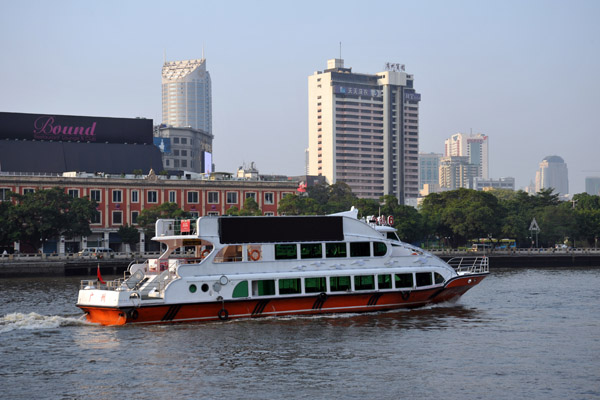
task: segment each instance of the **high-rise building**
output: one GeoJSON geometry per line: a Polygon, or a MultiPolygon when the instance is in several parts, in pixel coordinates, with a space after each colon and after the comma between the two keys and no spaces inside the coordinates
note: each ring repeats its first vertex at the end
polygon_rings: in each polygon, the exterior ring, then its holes
{"type": "Polygon", "coordinates": [[[479,169],[477,165],[469,162],[469,157],[465,156],[449,156],[440,158],[439,181],[440,188],[447,190],[454,190],[460,188],[474,188],[474,178],[478,176],[479,169]]]}
{"type": "Polygon", "coordinates": [[[414,77],[404,71],[404,66],[399,64],[386,64],[386,71],[375,74],[352,73],[351,68],[345,68],[343,59],[332,59],[327,61],[327,69],[319,71],[308,77],[309,159],[309,174],[324,176],[330,184],[342,181],[348,184],[358,197],[375,199],[388,194],[396,196],[401,204],[416,204],[419,186],[418,175],[418,121],[420,96],[413,87],[414,77]]]}
{"type": "Polygon", "coordinates": [[[206,60],[204,59],[165,62],[162,69],[162,112],[163,124],[170,126],[197,129],[212,135],[212,103],[210,74],[206,69],[206,60]]]}
{"type": "Polygon", "coordinates": [[[568,169],[566,164],[561,157],[555,155],[545,157],[539,165],[539,169],[536,173],[536,192],[543,190],[541,189],[553,188],[555,193],[563,196],[569,194],[568,175],[568,169]]]}
{"type": "Polygon", "coordinates": [[[422,190],[425,184],[434,185],[439,185],[439,172],[440,160],[443,156],[442,154],[434,153],[419,153],[419,189],[422,190]]]}
{"type": "Polygon", "coordinates": [[[187,171],[199,173],[209,173],[214,172],[212,156],[212,144],[213,136],[202,130],[189,128],[180,128],[169,126],[159,125],[154,127],[154,144],[161,149],[163,165],[163,169],[167,171],[187,171]]]}
{"type": "Polygon", "coordinates": [[[600,177],[586,177],[585,180],[585,189],[587,194],[594,195],[600,195],[600,177]]]}
{"type": "Polygon", "coordinates": [[[476,134],[470,134],[456,133],[445,141],[445,156],[464,156],[468,157],[469,163],[474,164],[478,166],[478,176],[485,179],[489,179],[489,168],[488,145],[488,136],[480,133],[476,134]]]}

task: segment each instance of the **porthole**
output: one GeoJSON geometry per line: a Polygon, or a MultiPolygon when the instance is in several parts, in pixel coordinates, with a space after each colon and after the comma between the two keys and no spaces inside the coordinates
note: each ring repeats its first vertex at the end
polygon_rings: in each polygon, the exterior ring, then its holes
{"type": "Polygon", "coordinates": [[[201,286],[201,290],[204,292],[207,292],[209,289],[209,285],[205,283],[201,286]]]}
{"type": "Polygon", "coordinates": [[[195,293],[197,290],[197,286],[195,284],[191,284],[189,287],[190,294],[191,293],[195,293]]]}

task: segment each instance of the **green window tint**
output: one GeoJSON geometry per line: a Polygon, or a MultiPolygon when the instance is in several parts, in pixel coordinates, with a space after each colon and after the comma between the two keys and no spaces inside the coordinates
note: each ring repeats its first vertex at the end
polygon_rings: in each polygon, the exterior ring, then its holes
{"type": "Polygon", "coordinates": [[[308,293],[312,293],[325,292],[326,290],[326,278],[324,277],[318,277],[316,278],[305,278],[305,292],[308,293]]]}
{"type": "Polygon", "coordinates": [[[282,295],[293,294],[297,294],[301,293],[301,278],[295,279],[279,279],[279,294],[282,295]]]}
{"type": "Polygon", "coordinates": [[[373,243],[374,249],[374,256],[384,256],[387,252],[387,247],[385,243],[381,242],[375,242],[373,243]]]}
{"type": "Polygon", "coordinates": [[[432,273],[430,272],[423,272],[419,273],[416,273],[416,281],[417,287],[424,286],[428,286],[433,284],[432,277],[432,273]]]}
{"type": "Polygon", "coordinates": [[[370,275],[366,276],[355,276],[354,278],[355,290],[372,290],[375,288],[374,277],[373,275],[370,275]]]}
{"type": "Polygon", "coordinates": [[[301,251],[301,258],[303,259],[318,258],[322,258],[322,247],[321,243],[303,243],[300,245],[301,251]]]}
{"type": "Polygon", "coordinates": [[[395,286],[397,289],[400,288],[411,288],[414,286],[413,283],[413,275],[410,273],[406,274],[395,274],[395,286]]]}
{"type": "Polygon", "coordinates": [[[444,279],[442,275],[436,272],[434,274],[434,280],[435,284],[440,284],[444,282],[444,279]]]}
{"type": "Polygon", "coordinates": [[[256,282],[257,284],[258,296],[262,296],[275,295],[275,281],[273,280],[262,280],[256,282]]]}
{"type": "Polygon", "coordinates": [[[378,289],[390,289],[392,288],[392,284],[391,275],[378,275],[378,289]]]}
{"type": "Polygon", "coordinates": [[[327,243],[326,246],[326,257],[328,258],[332,258],[347,257],[346,244],[345,242],[343,243],[327,243]]]}
{"type": "Polygon", "coordinates": [[[332,292],[337,291],[350,291],[351,289],[351,284],[350,277],[348,276],[342,276],[338,277],[330,277],[330,289],[332,292]]]}
{"type": "Polygon", "coordinates": [[[297,248],[296,244],[275,244],[275,260],[293,259],[297,259],[297,248]]]}
{"type": "Polygon", "coordinates": [[[248,281],[243,281],[239,283],[238,283],[234,289],[233,292],[232,297],[235,298],[248,297],[248,281]]]}
{"type": "Polygon", "coordinates": [[[351,242],[350,245],[350,256],[353,257],[369,257],[370,255],[370,242],[351,242]]]}

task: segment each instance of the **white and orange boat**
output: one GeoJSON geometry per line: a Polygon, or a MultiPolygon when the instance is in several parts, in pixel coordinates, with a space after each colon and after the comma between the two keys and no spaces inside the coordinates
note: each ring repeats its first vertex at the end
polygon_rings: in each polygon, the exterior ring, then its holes
{"type": "Polygon", "coordinates": [[[325,216],[238,217],[224,216],[208,216],[193,220],[157,220],[155,240],[167,247],[158,259],[151,259],[142,264],[131,264],[123,278],[107,282],[101,280],[83,280],[76,305],[85,312],[88,321],[105,325],[148,324],[221,320],[270,316],[299,315],[351,312],[368,312],[418,307],[457,299],[489,274],[488,258],[484,257],[459,258],[446,262],[416,247],[400,241],[392,227],[387,225],[385,218],[374,218],[369,222],[357,219],[358,210],[353,209],[347,212],[325,216]]]}

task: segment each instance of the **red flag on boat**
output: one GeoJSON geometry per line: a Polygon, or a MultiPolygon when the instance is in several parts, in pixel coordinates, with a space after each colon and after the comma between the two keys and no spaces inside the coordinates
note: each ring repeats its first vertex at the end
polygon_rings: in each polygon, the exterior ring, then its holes
{"type": "Polygon", "coordinates": [[[99,265],[98,263],[97,270],[97,277],[100,283],[102,284],[106,284],[106,283],[102,278],[99,265]]]}

